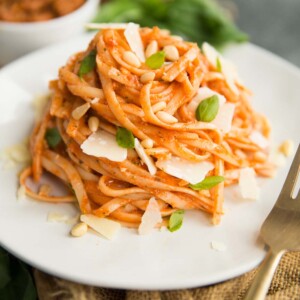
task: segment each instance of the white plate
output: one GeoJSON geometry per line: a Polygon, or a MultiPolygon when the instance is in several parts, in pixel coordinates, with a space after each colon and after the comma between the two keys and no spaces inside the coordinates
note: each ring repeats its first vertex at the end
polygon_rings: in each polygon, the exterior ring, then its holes
{"type": "MultiPolygon", "coordinates": [[[[55,205],[40,203],[30,200],[16,201],[17,179],[15,170],[0,170],[1,197],[0,202],[0,241],[1,245],[26,262],[48,273],[74,281],[97,286],[133,289],[175,289],[207,285],[222,281],[244,273],[257,265],[264,256],[263,244],[258,238],[259,228],[276,199],[291,161],[289,158],[285,167],[281,169],[275,179],[264,181],[260,201],[254,202],[246,202],[227,196],[225,203],[226,213],[219,226],[211,226],[210,219],[200,212],[186,213],[182,229],[174,233],[157,231],[148,236],[138,236],[136,231],[123,228],[115,240],[109,241],[90,232],[82,238],[69,238],[70,226],[62,223],[50,223],[45,220],[49,212],[56,211],[76,215],[75,209],[69,205],[55,205]],[[212,250],[210,245],[211,241],[220,241],[228,247],[223,253],[212,250]]],[[[245,83],[254,91],[253,104],[257,110],[264,113],[269,117],[273,127],[273,139],[275,144],[288,138],[294,139],[295,143],[299,143],[300,81],[300,73],[298,69],[269,53],[250,44],[228,48],[226,55],[235,62],[245,83]]],[[[24,89],[33,94],[45,92],[49,78],[56,76],[59,66],[63,65],[69,55],[87,46],[90,36],[86,36],[36,52],[19,60],[3,69],[0,75],[11,78],[24,89]]],[[[24,98],[18,103],[15,99],[7,104],[6,98],[10,92],[1,91],[0,108],[1,113],[0,126],[0,145],[1,149],[20,140],[29,133],[33,117],[29,101],[24,98]]]]}

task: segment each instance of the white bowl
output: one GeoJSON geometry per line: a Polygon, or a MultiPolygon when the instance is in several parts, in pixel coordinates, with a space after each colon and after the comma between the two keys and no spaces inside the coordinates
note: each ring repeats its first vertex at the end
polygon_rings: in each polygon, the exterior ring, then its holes
{"type": "Polygon", "coordinates": [[[46,21],[25,23],[16,23],[0,21],[0,66],[5,64],[27,53],[52,43],[58,42],[72,37],[79,34],[84,31],[84,24],[91,21],[95,14],[100,1],[98,0],[86,0],[86,2],[78,9],[68,15],[46,21]]]}

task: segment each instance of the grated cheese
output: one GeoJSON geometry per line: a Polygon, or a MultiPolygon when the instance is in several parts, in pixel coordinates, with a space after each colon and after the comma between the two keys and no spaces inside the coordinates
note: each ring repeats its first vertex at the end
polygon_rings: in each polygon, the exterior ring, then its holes
{"type": "Polygon", "coordinates": [[[16,167],[19,164],[24,164],[24,165],[28,164],[31,160],[31,158],[28,145],[28,139],[25,139],[21,142],[13,145],[2,150],[0,154],[0,157],[3,162],[3,168],[8,169],[16,167]]]}
{"type": "Polygon", "coordinates": [[[77,222],[79,218],[79,215],[77,215],[72,217],[66,214],[65,214],[58,212],[49,212],[47,216],[47,221],[50,222],[57,222],[69,224],[72,224],[77,222]]]}
{"type": "Polygon", "coordinates": [[[212,249],[217,251],[222,252],[226,251],[227,247],[225,244],[219,241],[211,241],[211,247],[212,249]]]}

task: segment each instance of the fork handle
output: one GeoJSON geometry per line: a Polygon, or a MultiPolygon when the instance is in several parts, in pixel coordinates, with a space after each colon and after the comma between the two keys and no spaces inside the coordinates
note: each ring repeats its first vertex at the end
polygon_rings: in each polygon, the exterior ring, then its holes
{"type": "Polygon", "coordinates": [[[277,251],[275,252],[270,249],[267,254],[264,260],[260,266],[256,275],[244,299],[245,300],[264,300],[267,293],[270,285],[277,266],[281,258],[285,251],[286,250],[277,251]]]}

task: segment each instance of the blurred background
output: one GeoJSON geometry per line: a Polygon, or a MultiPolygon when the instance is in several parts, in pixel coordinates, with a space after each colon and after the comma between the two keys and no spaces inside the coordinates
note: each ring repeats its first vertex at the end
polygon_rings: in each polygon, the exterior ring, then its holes
{"type": "Polygon", "coordinates": [[[15,58],[51,43],[59,42],[70,38],[84,32],[84,25],[90,21],[103,23],[112,22],[127,22],[132,21],[143,26],[152,26],[157,25],[163,28],[171,29],[172,33],[182,35],[188,40],[197,42],[200,46],[204,40],[219,48],[233,42],[242,42],[246,40],[246,32],[249,41],[275,53],[300,67],[300,18],[300,0],[190,0],[56,0],[0,0],[0,65],[4,65],[15,58]],[[216,1],[220,5],[213,5],[216,1]],[[101,3],[100,9],[96,8],[101,3]]]}
{"type": "MultiPolygon", "coordinates": [[[[236,22],[240,29],[248,33],[250,41],[279,55],[296,65],[300,68],[300,0],[294,0],[235,0],[232,2],[234,5],[232,10],[235,15],[236,22]]],[[[219,0],[221,3],[226,1],[219,0]]]]}

